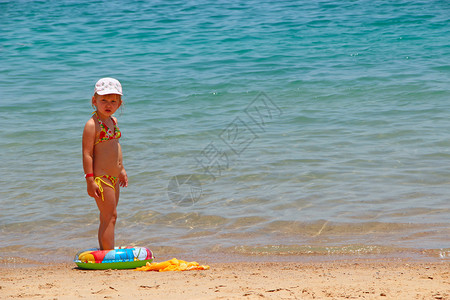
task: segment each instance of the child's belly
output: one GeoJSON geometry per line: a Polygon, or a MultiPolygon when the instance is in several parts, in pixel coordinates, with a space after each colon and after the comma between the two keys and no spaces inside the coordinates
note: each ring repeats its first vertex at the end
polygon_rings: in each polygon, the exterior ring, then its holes
{"type": "Polygon", "coordinates": [[[101,143],[100,143],[95,146],[94,153],[94,176],[108,175],[115,176],[115,177],[119,176],[121,169],[119,162],[119,146],[117,140],[113,140],[101,143]]]}

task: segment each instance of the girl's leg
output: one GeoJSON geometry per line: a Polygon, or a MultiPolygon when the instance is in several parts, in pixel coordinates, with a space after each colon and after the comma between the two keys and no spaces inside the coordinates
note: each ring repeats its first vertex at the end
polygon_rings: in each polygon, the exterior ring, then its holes
{"type": "Polygon", "coordinates": [[[118,182],[115,187],[116,207],[117,207],[119,201],[120,191],[120,186],[118,182]]]}
{"type": "Polygon", "coordinates": [[[101,250],[107,250],[114,249],[115,240],[114,235],[115,227],[117,216],[117,209],[116,209],[118,201],[118,184],[115,191],[111,188],[103,184],[103,192],[104,202],[101,198],[96,200],[100,213],[100,223],[99,227],[98,234],[99,245],[101,250]]]}

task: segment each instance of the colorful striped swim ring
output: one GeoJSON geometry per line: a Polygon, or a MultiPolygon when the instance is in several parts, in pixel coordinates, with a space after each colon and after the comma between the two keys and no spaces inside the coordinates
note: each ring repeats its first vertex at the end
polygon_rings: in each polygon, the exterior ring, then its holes
{"type": "Polygon", "coordinates": [[[151,263],[154,258],[153,253],[148,249],[144,247],[116,247],[112,250],[101,250],[97,248],[88,249],[79,251],[75,256],[74,261],[79,268],[86,269],[98,269],[102,270],[107,269],[130,269],[145,266],[147,262],[151,263]]]}

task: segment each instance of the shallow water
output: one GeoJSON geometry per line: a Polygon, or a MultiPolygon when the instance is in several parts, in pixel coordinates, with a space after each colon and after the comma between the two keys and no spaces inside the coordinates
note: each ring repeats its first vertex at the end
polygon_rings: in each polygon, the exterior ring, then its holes
{"type": "Polygon", "coordinates": [[[0,257],[18,256],[35,257],[56,251],[62,255],[97,245],[98,209],[86,193],[81,162],[81,133],[91,113],[90,100],[96,80],[107,75],[120,79],[125,92],[123,110],[116,114],[123,136],[121,140],[130,186],[121,192],[116,243],[148,246],[161,254],[173,252],[259,254],[265,253],[305,255],[313,253],[372,254],[407,251],[428,253],[439,258],[449,257],[450,237],[449,170],[450,123],[448,118],[450,89],[449,5],[444,1],[402,1],[394,3],[366,1],[202,2],[125,1],[119,5],[102,1],[16,2],[0,2],[0,150],[3,162],[0,166],[0,257]]]}

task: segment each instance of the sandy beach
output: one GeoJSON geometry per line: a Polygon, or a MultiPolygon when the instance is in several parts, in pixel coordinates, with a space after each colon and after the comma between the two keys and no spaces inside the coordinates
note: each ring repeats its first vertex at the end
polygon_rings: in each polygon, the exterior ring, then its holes
{"type": "Polygon", "coordinates": [[[132,270],[120,270],[90,271],[78,269],[74,264],[55,264],[43,266],[29,266],[21,264],[10,265],[4,264],[0,267],[0,299],[184,299],[440,299],[450,299],[450,262],[446,261],[422,262],[406,260],[353,259],[322,262],[256,262],[217,263],[203,262],[210,265],[212,269],[204,271],[169,272],[140,272],[132,270]]]}

